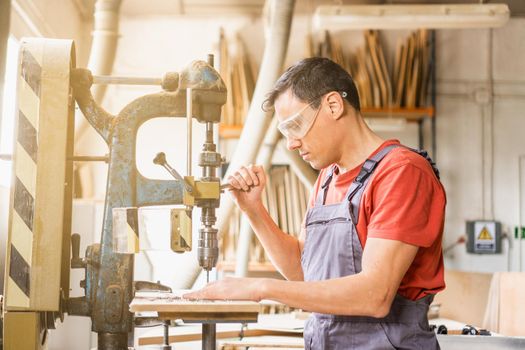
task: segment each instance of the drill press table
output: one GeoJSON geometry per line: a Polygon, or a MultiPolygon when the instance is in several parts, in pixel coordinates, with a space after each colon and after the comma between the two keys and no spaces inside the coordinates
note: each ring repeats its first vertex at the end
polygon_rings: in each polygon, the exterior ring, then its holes
{"type": "Polygon", "coordinates": [[[216,341],[215,324],[220,323],[252,323],[257,322],[257,317],[261,307],[258,303],[250,301],[236,301],[188,300],[181,297],[186,291],[179,290],[174,293],[158,292],[137,292],[130,306],[130,311],[137,313],[147,313],[156,312],[159,319],[168,320],[173,320],[180,319],[187,323],[203,323],[202,329],[203,333],[202,338],[203,345],[202,349],[210,350],[214,350],[216,341]]]}

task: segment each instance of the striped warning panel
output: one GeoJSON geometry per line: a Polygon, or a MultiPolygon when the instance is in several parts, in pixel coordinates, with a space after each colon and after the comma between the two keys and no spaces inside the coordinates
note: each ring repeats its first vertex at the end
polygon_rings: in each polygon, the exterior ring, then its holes
{"type": "Polygon", "coordinates": [[[113,208],[112,212],[113,214],[113,251],[120,253],[131,254],[139,252],[139,233],[138,212],[138,208],[134,207],[128,208],[113,208]]]}
{"type": "Polygon", "coordinates": [[[42,51],[36,47],[32,50],[28,47],[22,46],[20,54],[20,67],[18,87],[18,113],[17,124],[13,189],[10,234],[8,253],[9,257],[8,264],[8,279],[6,285],[6,307],[30,307],[31,279],[31,269],[36,188],[37,174],[38,134],[42,70],[41,66],[42,60],[42,51]]]}

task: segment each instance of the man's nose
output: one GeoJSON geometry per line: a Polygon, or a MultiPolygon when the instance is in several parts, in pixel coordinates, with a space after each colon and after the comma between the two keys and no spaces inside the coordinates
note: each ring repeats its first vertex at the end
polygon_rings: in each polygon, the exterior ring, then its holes
{"type": "Polygon", "coordinates": [[[287,137],[287,148],[291,151],[292,151],[299,148],[301,145],[300,140],[295,138],[287,137]]]}

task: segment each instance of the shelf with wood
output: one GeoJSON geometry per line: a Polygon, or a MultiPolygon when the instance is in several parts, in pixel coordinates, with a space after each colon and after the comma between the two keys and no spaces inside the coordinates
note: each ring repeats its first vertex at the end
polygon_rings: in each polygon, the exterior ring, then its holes
{"type": "MultiPolygon", "coordinates": [[[[435,108],[431,106],[427,107],[407,108],[402,107],[382,108],[362,108],[361,112],[364,118],[388,118],[403,119],[409,122],[417,122],[427,117],[434,117],[435,108]]],[[[243,125],[221,125],[219,127],[219,134],[222,139],[230,139],[239,138],[242,131],[243,125]]]]}

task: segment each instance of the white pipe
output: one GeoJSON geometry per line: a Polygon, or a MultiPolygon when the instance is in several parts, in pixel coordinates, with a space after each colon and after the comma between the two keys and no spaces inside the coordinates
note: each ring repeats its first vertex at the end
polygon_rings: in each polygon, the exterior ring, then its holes
{"type": "MultiPolygon", "coordinates": [[[[265,48],[256,86],[243,130],[237,147],[224,178],[227,178],[231,172],[247,164],[254,163],[260,147],[271,120],[271,113],[262,111],[261,106],[266,97],[281,73],[286,55],[295,0],[267,0],[270,8],[270,26],[265,43],[265,48]]],[[[227,219],[231,215],[234,204],[230,201],[225,201],[218,211],[218,225],[219,232],[223,232],[227,224],[227,219]]],[[[197,279],[201,269],[195,265],[193,282],[197,279]]]]}
{"type": "MultiPolygon", "coordinates": [[[[115,58],[118,40],[119,36],[118,32],[119,22],[119,12],[122,0],[97,0],[95,5],[94,16],[94,27],[92,33],[93,37],[88,64],[88,69],[95,75],[109,75],[111,74],[115,58]]],[[[77,144],[89,127],[89,124],[85,118],[79,118],[76,125],[75,138],[77,144]]],[[[91,90],[95,100],[100,104],[106,91],[106,85],[95,85],[91,90]]]]}
{"type": "MultiPolygon", "coordinates": [[[[257,82],[244,127],[239,140],[239,145],[236,149],[224,178],[226,178],[234,171],[247,164],[254,163],[260,147],[271,120],[272,115],[271,112],[264,112],[261,108],[267,94],[272,88],[282,71],[282,68],[286,54],[294,5],[295,0],[278,1],[280,0],[270,0],[270,29],[267,36],[264,54],[257,82]]],[[[227,223],[227,219],[231,214],[233,207],[233,202],[227,202],[219,208],[218,223],[219,231],[222,232],[225,228],[227,223]]]]}
{"type": "MultiPolygon", "coordinates": [[[[249,255],[253,231],[248,220],[245,215],[242,215],[237,250],[235,272],[235,276],[240,277],[244,277],[247,275],[249,262],[249,255]]],[[[266,133],[263,145],[260,149],[257,157],[256,164],[262,165],[267,174],[270,168],[273,155],[277,144],[281,137],[281,135],[277,128],[277,118],[274,117],[266,133]]]]}

